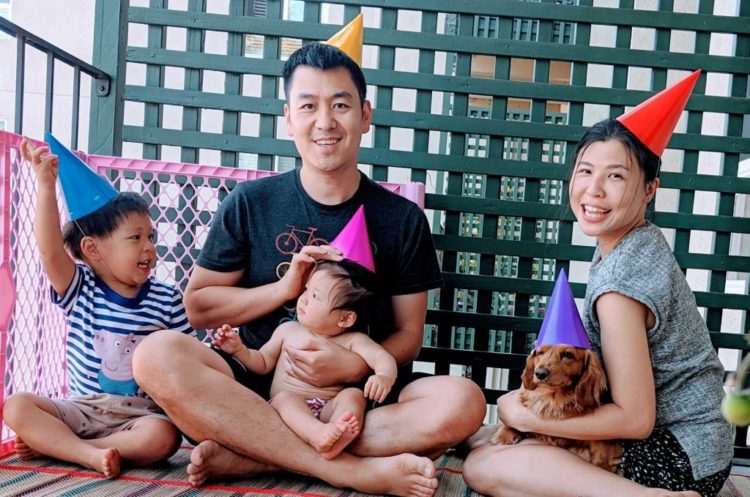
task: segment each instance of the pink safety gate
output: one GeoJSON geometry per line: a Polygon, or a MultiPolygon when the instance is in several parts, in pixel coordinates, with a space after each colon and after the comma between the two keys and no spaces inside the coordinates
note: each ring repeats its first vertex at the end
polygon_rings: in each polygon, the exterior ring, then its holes
{"type": "MultiPolygon", "coordinates": [[[[32,169],[19,155],[21,136],[0,130],[0,387],[0,413],[5,398],[14,392],[25,391],[52,397],[65,396],[67,389],[65,370],[65,322],[61,311],[49,300],[49,286],[43,273],[35,245],[33,226],[35,198],[35,184],[32,169]]],[[[132,191],[140,193],[150,202],[155,229],[158,261],[154,274],[157,278],[185,288],[192,263],[201,248],[214,213],[221,201],[238,182],[263,178],[278,173],[225,167],[79,154],[100,175],[107,177],[119,191],[132,191]]],[[[425,189],[422,183],[381,183],[382,186],[423,206],[425,189]]],[[[11,450],[12,434],[3,421],[0,442],[0,455],[11,450]]]]}

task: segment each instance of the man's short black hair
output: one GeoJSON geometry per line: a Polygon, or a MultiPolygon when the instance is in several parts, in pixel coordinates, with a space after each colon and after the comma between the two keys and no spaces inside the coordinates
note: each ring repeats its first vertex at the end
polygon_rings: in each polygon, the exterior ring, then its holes
{"type": "Polygon", "coordinates": [[[119,193],[119,194],[108,203],[95,211],[74,221],[68,221],[63,228],[63,239],[65,246],[76,259],[83,260],[83,254],[81,250],[81,241],[85,236],[100,237],[105,237],[115,231],[127,216],[133,214],[141,214],[149,216],[149,206],[145,199],[137,193],[129,192],[119,193]]]}
{"type": "Polygon", "coordinates": [[[355,61],[338,48],[321,42],[313,42],[305,45],[294,52],[285,63],[282,73],[285,93],[288,100],[294,72],[298,66],[308,66],[325,71],[340,68],[346,69],[350,74],[359,94],[360,104],[364,105],[366,98],[366,83],[362,71],[355,61]]]}

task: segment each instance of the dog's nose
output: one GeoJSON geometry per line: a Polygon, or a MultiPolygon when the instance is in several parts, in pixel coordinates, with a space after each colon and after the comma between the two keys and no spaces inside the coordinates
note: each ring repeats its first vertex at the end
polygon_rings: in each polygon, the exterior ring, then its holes
{"type": "Polygon", "coordinates": [[[544,380],[548,378],[550,374],[550,369],[546,368],[539,367],[534,370],[534,374],[536,378],[540,380],[544,380]]]}

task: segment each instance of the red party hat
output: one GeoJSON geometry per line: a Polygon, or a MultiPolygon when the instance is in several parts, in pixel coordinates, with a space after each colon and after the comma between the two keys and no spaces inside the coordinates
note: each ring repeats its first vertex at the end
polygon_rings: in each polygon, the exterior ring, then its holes
{"type": "Polygon", "coordinates": [[[375,268],[364,212],[364,207],[360,206],[351,219],[333,241],[330,245],[340,250],[345,258],[357,263],[369,270],[375,273],[375,268]]]}
{"type": "Polygon", "coordinates": [[[657,156],[661,156],[671,137],[678,120],[697,81],[702,70],[698,69],[690,75],[671,86],[654,95],[617,119],[629,130],[648,148],[657,156]]]}

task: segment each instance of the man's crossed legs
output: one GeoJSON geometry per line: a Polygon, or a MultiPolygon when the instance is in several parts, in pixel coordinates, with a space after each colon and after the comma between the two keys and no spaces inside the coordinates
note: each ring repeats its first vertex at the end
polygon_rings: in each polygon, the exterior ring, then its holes
{"type": "Polygon", "coordinates": [[[436,469],[431,459],[472,434],[480,427],[485,413],[485,401],[481,390],[471,381],[462,377],[439,376],[420,379],[406,386],[400,394],[399,403],[372,410],[367,414],[361,435],[338,457],[328,461],[288,429],[276,412],[264,399],[235,381],[231,369],[220,356],[191,337],[169,331],[150,334],[137,348],[133,362],[135,377],[141,387],[162,407],[183,433],[201,443],[192,451],[188,472],[191,483],[198,485],[209,479],[236,476],[248,476],[277,469],[282,469],[319,478],[335,486],[369,493],[419,497],[431,497],[437,486],[436,469]]]}

